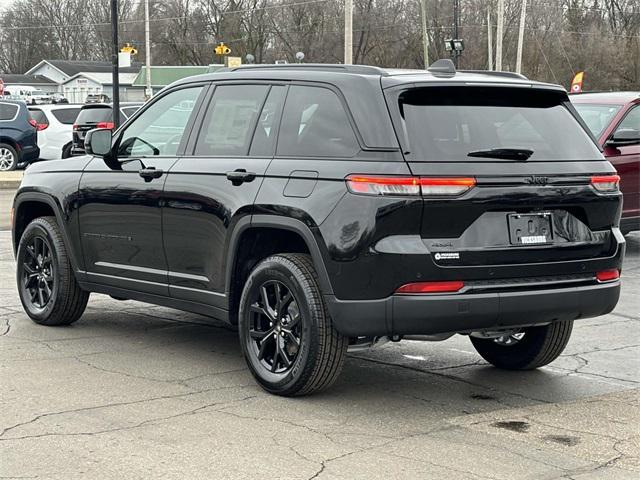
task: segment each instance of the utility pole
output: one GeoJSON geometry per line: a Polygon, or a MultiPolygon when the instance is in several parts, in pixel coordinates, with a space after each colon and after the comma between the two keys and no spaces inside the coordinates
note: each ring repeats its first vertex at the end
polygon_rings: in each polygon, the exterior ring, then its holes
{"type": "MultiPolygon", "coordinates": [[[[459,39],[459,0],[454,0],[454,39],[459,39]]],[[[460,57],[461,51],[454,49],[454,64],[457,70],[460,57]]]]}
{"type": "Polygon", "coordinates": [[[149,0],[145,0],[145,64],[146,62],[145,73],[146,81],[145,96],[148,100],[152,95],[151,78],[151,59],[150,36],[150,24],[149,17],[150,19],[149,8],[149,0]]]}
{"type": "Polygon", "coordinates": [[[488,70],[493,70],[493,34],[491,22],[491,10],[489,7],[487,10],[487,31],[488,53],[488,70]]]}
{"type": "Polygon", "coordinates": [[[427,0],[420,0],[421,4],[421,19],[422,27],[423,45],[424,53],[423,51],[424,59],[424,66],[425,70],[429,67],[428,46],[429,41],[428,37],[427,22],[427,0]]]}
{"type": "Polygon", "coordinates": [[[345,26],[344,49],[344,64],[352,64],[353,60],[352,46],[353,38],[353,0],[345,0],[345,26]]]}
{"type": "Polygon", "coordinates": [[[112,40],[112,63],[113,109],[113,117],[114,129],[117,129],[120,123],[119,106],[119,72],[118,55],[119,51],[118,30],[118,0],[111,0],[111,18],[112,40]]]}
{"type": "Polygon", "coordinates": [[[504,0],[498,0],[497,24],[496,41],[496,64],[495,71],[502,71],[503,30],[504,28],[504,0]]]}
{"type": "Polygon", "coordinates": [[[516,69],[516,73],[521,73],[522,62],[523,44],[525,27],[526,13],[527,0],[521,0],[521,15],[519,29],[517,49],[516,69]]]}

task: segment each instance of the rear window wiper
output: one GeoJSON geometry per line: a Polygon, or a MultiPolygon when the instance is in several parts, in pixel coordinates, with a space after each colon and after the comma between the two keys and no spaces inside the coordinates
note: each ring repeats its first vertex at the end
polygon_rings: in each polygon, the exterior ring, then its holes
{"type": "Polygon", "coordinates": [[[508,159],[524,161],[529,159],[534,152],[535,151],[529,149],[509,148],[494,148],[496,149],[478,150],[469,152],[466,156],[473,157],[508,159]]]}

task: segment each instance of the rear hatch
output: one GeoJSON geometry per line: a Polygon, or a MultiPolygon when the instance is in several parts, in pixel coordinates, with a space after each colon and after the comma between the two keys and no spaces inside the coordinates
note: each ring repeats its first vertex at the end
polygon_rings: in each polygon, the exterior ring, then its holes
{"type": "Polygon", "coordinates": [[[557,89],[475,84],[455,86],[415,86],[388,90],[387,96],[411,173],[421,180],[423,200],[421,236],[435,263],[443,267],[492,266],[567,261],[613,255],[615,246],[610,228],[618,222],[621,198],[615,182],[615,170],[602,156],[594,141],[573,116],[566,93],[557,89]]]}
{"type": "Polygon", "coordinates": [[[73,126],[73,142],[74,148],[84,148],[84,139],[87,132],[92,129],[99,128],[113,128],[113,119],[112,108],[108,105],[87,105],[82,108],[73,126]]]}

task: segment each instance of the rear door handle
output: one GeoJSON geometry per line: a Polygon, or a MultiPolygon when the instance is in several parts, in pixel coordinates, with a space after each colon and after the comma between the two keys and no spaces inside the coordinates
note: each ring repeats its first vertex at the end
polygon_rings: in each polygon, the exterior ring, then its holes
{"type": "Polygon", "coordinates": [[[154,179],[160,178],[164,173],[162,169],[157,169],[154,167],[147,167],[139,170],[139,176],[143,178],[145,182],[149,182],[154,179]]]}
{"type": "Polygon", "coordinates": [[[227,179],[231,181],[233,185],[238,186],[245,182],[251,182],[256,178],[256,174],[253,172],[248,172],[244,169],[235,169],[237,170],[227,172],[226,175],[227,179]]]}

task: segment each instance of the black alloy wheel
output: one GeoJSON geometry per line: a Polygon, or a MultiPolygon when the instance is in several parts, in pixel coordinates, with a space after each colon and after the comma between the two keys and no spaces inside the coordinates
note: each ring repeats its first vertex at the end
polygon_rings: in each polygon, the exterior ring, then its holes
{"type": "Polygon", "coordinates": [[[263,259],[251,272],[244,286],[240,300],[239,319],[240,343],[248,366],[256,381],[268,392],[284,396],[305,395],[325,389],[333,384],[341,371],[346,355],[348,339],[335,329],[321,293],[317,272],[309,254],[283,253],[263,259]]]}
{"type": "Polygon", "coordinates": [[[55,280],[55,268],[52,256],[52,250],[47,238],[42,235],[36,235],[30,238],[29,242],[25,247],[26,254],[21,266],[22,279],[20,283],[23,295],[23,299],[30,303],[32,308],[36,310],[43,310],[54,296],[54,291],[57,287],[55,280]]]}
{"type": "Polygon", "coordinates": [[[250,308],[251,314],[247,347],[252,355],[266,369],[273,374],[284,375],[290,370],[296,359],[301,345],[300,311],[296,300],[293,294],[281,281],[271,280],[262,284],[258,290],[258,298],[255,298],[250,308]]]}
{"type": "Polygon", "coordinates": [[[55,217],[37,217],[29,223],[22,234],[18,246],[16,260],[16,281],[21,302],[27,315],[36,323],[49,326],[68,325],[79,319],[86,307],[89,293],[81,289],[76,280],[62,235],[55,217]]]}

